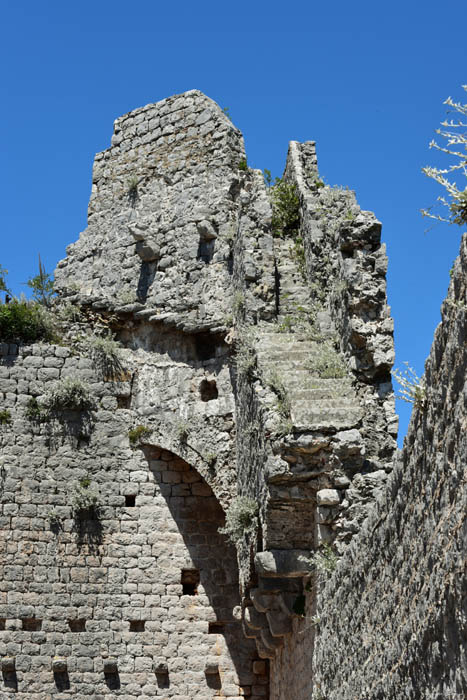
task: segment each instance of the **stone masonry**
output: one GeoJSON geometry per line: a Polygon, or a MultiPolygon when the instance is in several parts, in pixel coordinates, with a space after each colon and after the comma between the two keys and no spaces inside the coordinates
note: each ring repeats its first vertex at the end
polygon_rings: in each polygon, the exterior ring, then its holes
{"type": "Polygon", "coordinates": [[[390,372],[394,358],[392,322],[386,300],[386,257],[379,223],[372,213],[361,211],[352,192],[327,186],[320,180],[314,142],[290,142],[283,180],[298,199],[299,229],[291,239],[274,231],[274,188],[267,188],[261,171],[248,169],[242,135],[214,102],[194,89],[132,112],[116,120],[110,149],[96,155],[87,227],[57,266],[55,311],[65,326],[63,345],[26,345],[6,337],[0,345],[0,408],[12,414],[0,427],[0,696],[44,700],[52,697],[197,700],[218,697],[257,700],[373,700],[387,698],[458,700],[467,692],[463,635],[461,538],[464,509],[460,498],[465,458],[465,240],[427,368],[427,403],[415,413],[402,456],[396,453],[397,420],[390,372]],[[46,415],[30,413],[68,378],[80,380],[91,398],[86,408],[66,407],[46,415]],[[110,332],[120,344],[118,368],[108,373],[89,354],[89,339],[110,332]],[[220,530],[245,500],[257,505],[257,519],[231,541],[220,530]]]}

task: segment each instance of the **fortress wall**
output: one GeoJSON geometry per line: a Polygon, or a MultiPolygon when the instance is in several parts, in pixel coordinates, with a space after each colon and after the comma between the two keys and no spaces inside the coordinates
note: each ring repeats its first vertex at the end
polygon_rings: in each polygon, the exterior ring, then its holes
{"type": "Polygon", "coordinates": [[[432,349],[426,364],[426,405],[415,408],[403,449],[387,487],[359,536],[354,539],[327,585],[320,589],[316,614],[319,619],[313,653],[310,647],[309,665],[295,670],[313,675],[314,700],[398,700],[402,698],[432,700],[459,700],[467,695],[466,625],[467,579],[466,575],[467,527],[466,523],[467,391],[466,377],[467,359],[467,239],[464,235],[447,298],[442,307],[442,320],[436,331],[432,349]]]}
{"type": "Polygon", "coordinates": [[[124,692],[125,698],[174,697],[186,699],[215,697],[221,691],[232,697],[263,698],[267,688],[266,667],[258,659],[253,642],[244,639],[238,618],[238,575],[234,549],[218,531],[225,518],[218,501],[200,473],[180,457],[148,442],[130,448],[127,429],[135,424],[133,409],[121,408],[119,397],[126,395],[125,382],[102,382],[89,359],[73,355],[68,347],[34,345],[20,348],[1,344],[0,393],[2,408],[11,411],[12,423],[1,425],[0,512],[0,657],[3,661],[0,694],[5,697],[16,690],[15,697],[44,700],[68,690],[74,697],[109,698],[124,692]],[[78,377],[89,385],[97,405],[88,413],[67,410],[42,423],[28,421],[24,412],[31,396],[40,396],[55,381],[66,376],[78,377]],[[98,492],[98,514],[88,511],[78,517],[73,507],[74,490],[82,477],[90,478],[89,488],[98,492]],[[196,595],[184,587],[188,583],[195,581],[196,595]]]}

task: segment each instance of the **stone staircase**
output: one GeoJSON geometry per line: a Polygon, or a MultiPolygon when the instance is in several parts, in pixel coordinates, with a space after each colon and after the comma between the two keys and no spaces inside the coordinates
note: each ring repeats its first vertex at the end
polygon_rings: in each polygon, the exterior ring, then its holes
{"type": "Polygon", "coordinates": [[[303,579],[310,574],[309,554],[322,540],[325,528],[333,538],[331,530],[324,522],[331,524],[337,512],[331,505],[325,513],[317,507],[317,493],[334,486],[328,475],[339,454],[339,435],[345,440],[353,438],[362,417],[362,410],[343,360],[333,345],[333,327],[326,312],[315,312],[309,286],[305,284],[290,242],[275,239],[276,268],[279,288],[276,322],[261,322],[256,329],[256,350],[258,369],[262,379],[261,399],[267,414],[266,424],[278,437],[273,472],[269,464],[266,478],[269,493],[264,536],[267,549],[255,556],[256,586],[250,589],[243,603],[243,626],[246,637],[255,638],[259,656],[273,659],[292,629],[292,621],[300,612],[300,603],[303,599],[303,579]]]}

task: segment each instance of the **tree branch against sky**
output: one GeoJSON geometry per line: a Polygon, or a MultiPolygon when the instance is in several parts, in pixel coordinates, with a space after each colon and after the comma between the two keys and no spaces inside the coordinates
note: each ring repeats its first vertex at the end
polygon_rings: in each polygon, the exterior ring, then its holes
{"type": "MultiPolygon", "coordinates": [[[[459,183],[459,175],[467,179],[467,104],[456,102],[449,96],[444,103],[451,108],[448,112],[456,112],[456,118],[441,122],[442,128],[437,129],[436,133],[444,139],[444,145],[432,139],[430,147],[450,156],[452,161],[447,167],[441,169],[431,166],[426,166],[422,170],[427,176],[435,180],[446,190],[447,196],[440,196],[437,200],[443,209],[443,213],[433,212],[433,207],[422,209],[422,214],[433,219],[451,224],[463,225],[467,223],[467,188],[465,180],[459,183]]],[[[462,85],[463,89],[467,92],[467,85],[462,85]]]]}

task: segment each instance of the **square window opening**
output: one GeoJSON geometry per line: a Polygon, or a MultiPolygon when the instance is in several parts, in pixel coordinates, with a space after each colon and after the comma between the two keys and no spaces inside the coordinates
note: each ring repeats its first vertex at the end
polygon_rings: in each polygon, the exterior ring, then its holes
{"type": "Polygon", "coordinates": [[[200,580],[200,574],[199,570],[195,569],[183,569],[181,575],[181,579],[182,589],[183,595],[191,595],[193,596],[198,594],[198,587],[200,580]]]}
{"type": "Polygon", "coordinates": [[[145,621],[141,620],[131,620],[129,624],[129,628],[130,632],[140,632],[144,631],[145,627],[145,621]]]}
{"type": "Polygon", "coordinates": [[[125,495],[125,507],[135,507],[136,503],[136,496],[134,495],[125,495]]]}

